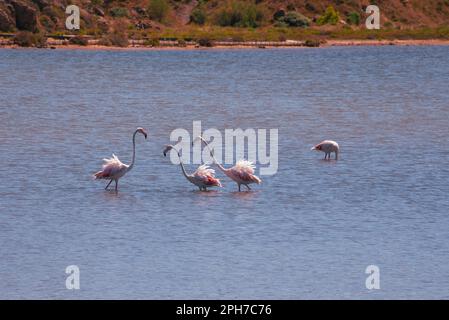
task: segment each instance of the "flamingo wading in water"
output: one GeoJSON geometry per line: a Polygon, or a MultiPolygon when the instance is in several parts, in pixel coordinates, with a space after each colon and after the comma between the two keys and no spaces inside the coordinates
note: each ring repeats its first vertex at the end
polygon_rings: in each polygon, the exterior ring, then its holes
{"type": "Polygon", "coordinates": [[[207,187],[222,187],[221,183],[219,179],[215,178],[214,173],[215,175],[215,170],[211,169],[206,165],[202,165],[192,174],[188,174],[185,169],[182,161],[180,153],[174,146],[170,145],[166,145],[163,153],[165,157],[170,150],[174,150],[177,154],[179,158],[182,171],[183,174],[189,182],[199,187],[200,191],[207,191],[207,187]]]}
{"type": "Polygon", "coordinates": [[[107,159],[103,159],[105,163],[103,165],[102,170],[94,174],[95,179],[103,179],[110,180],[108,184],[105,189],[105,191],[114,180],[115,182],[115,190],[118,191],[118,180],[122,177],[133,168],[135,161],[135,153],[136,148],[135,143],[136,134],[140,133],[144,135],[145,139],[147,139],[147,135],[146,131],[142,128],[137,128],[133,135],[133,150],[132,161],[130,165],[127,165],[121,162],[115,154],[112,155],[112,158],[107,159]]]}
{"type": "Polygon", "coordinates": [[[245,185],[248,190],[252,190],[250,189],[249,184],[255,183],[259,184],[263,181],[254,174],[254,170],[255,166],[252,162],[245,160],[241,160],[237,161],[236,165],[228,169],[224,168],[216,159],[213,154],[213,153],[208,144],[200,135],[192,142],[192,146],[199,138],[204,143],[209,150],[214,162],[223,173],[231,179],[236,182],[238,186],[239,192],[241,191],[241,185],[245,185]]]}
{"type": "Polygon", "coordinates": [[[313,147],[311,150],[315,150],[324,152],[325,154],[324,160],[325,159],[329,159],[330,161],[331,153],[334,152],[335,154],[335,160],[338,160],[339,146],[337,142],[330,140],[325,140],[313,147]]]}

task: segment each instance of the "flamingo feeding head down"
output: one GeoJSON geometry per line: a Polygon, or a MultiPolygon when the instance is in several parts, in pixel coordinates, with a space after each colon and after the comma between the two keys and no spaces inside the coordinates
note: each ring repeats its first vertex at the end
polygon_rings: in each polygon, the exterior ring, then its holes
{"type": "Polygon", "coordinates": [[[236,165],[228,169],[224,168],[215,158],[213,153],[208,144],[200,135],[192,142],[192,146],[197,140],[201,140],[206,146],[209,150],[214,162],[223,173],[231,179],[237,183],[239,191],[241,191],[241,185],[245,185],[248,190],[252,190],[248,185],[254,183],[259,184],[262,182],[260,178],[254,175],[254,171],[255,167],[253,163],[249,161],[245,160],[239,160],[236,165]]]}
{"type": "Polygon", "coordinates": [[[185,169],[182,161],[180,153],[174,146],[170,145],[166,145],[163,153],[165,157],[170,150],[174,150],[177,154],[179,158],[182,171],[183,174],[189,182],[199,187],[200,191],[207,191],[207,187],[222,187],[221,183],[219,179],[215,178],[215,170],[211,169],[206,165],[202,165],[192,174],[188,174],[185,169]]]}
{"type": "Polygon", "coordinates": [[[329,159],[330,161],[331,153],[334,152],[335,154],[335,159],[338,160],[339,146],[337,142],[330,140],[325,140],[313,147],[311,150],[315,150],[324,152],[325,154],[324,160],[325,159],[329,159]]]}
{"type": "Polygon", "coordinates": [[[137,133],[141,133],[147,140],[147,132],[142,128],[137,128],[134,133],[132,138],[133,144],[133,150],[132,161],[130,165],[127,165],[121,162],[115,154],[112,155],[112,158],[107,159],[103,159],[105,163],[103,165],[102,170],[94,174],[95,179],[103,179],[110,180],[108,184],[105,189],[107,189],[112,182],[115,181],[115,190],[118,191],[118,180],[122,177],[133,168],[135,161],[135,151],[136,149],[135,144],[135,140],[137,133]]]}

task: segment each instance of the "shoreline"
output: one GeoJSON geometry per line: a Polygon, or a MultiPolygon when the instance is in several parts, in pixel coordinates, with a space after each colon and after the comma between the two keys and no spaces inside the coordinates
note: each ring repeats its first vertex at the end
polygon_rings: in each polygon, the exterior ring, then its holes
{"type": "MultiPolygon", "coordinates": [[[[272,49],[325,48],[342,46],[343,47],[372,46],[449,46],[449,40],[437,39],[413,40],[365,40],[355,39],[341,40],[334,39],[325,41],[318,46],[307,46],[302,42],[291,43],[287,42],[276,42],[278,43],[259,41],[261,42],[251,42],[221,45],[219,41],[216,45],[209,47],[194,45],[181,46],[171,45],[150,46],[136,45],[130,45],[126,47],[110,46],[105,46],[94,44],[84,46],[80,45],[68,44],[49,43],[48,46],[40,49],[75,50],[84,50],[88,51],[92,50],[113,51],[179,51],[208,50],[247,49],[272,49]]],[[[36,47],[23,47],[13,44],[2,44],[0,41],[0,49],[36,49],[36,47]]]]}

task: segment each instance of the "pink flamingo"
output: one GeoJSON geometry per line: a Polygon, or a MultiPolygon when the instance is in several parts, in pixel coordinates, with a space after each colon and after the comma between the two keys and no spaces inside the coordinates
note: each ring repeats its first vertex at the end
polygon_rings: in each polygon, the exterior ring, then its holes
{"type": "Polygon", "coordinates": [[[180,153],[174,146],[170,145],[166,145],[163,153],[165,157],[169,151],[172,150],[176,151],[179,158],[182,171],[187,180],[193,184],[199,187],[200,191],[207,191],[207,187],[222,187],[221,183],[219,179],[215,178],[214,173],[215,175],[215,170],[211,169],[206,165],[202,165],[192,174],[188,174],[185,169],[182,161],[180,153]]]}
{"type": "Polygon", "coordinates": [[[250,189],[249,184],[255,183],[259,184],[263,181],[254,174],[254,170],[255,166],[252,162],[245,160],[239,160],[236,165],[228,169],[224,168],[216,159],[214,155],[207,142],[200,136],[199,136],[192,142],[192,146],[199,138],[203,142],[204,142],[206,146],[209,150],[214,162],[223,173],[238,184],[239,193],[241,190],[241,185],[245,185],[249,191],[250,189]]]}
{"type": "Polygon", "coordinates": [[[335,141],[329,140],[325,140],[313,147],[311,150],[315,150],[324,152],[326,154],[325,155],[324,159],[329,159],[330,161],[331,153],[334,152],[335,154],[335,159],[338,160],[339,146],[335,141]]]}
{"type": "Polygon", "coordinates": [[[108,184],[105,189],[105,191],[114,180],[115,182],[115,189],[117,192],[118,186],[118,180],[122,177],[133,168],[135,161],[135,138],[137,133],[140,133],[144,135],[145,139],[147,139],[147,135],[146,131],[142,128],[137,128],[133,135],[133,150],[132,161],[130,165],[127,165],[121,162],[115,154],[112,155],[112,158],[108,159],[103,159],[105,163],[104,164],[101,171],[94,174],[95,179],[105,179],[110,180],[108,184]]]}

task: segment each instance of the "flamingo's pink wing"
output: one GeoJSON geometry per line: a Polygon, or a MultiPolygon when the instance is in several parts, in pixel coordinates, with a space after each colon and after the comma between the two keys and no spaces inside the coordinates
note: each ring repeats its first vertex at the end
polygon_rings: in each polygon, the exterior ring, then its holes
{"type": "Polygon", "coordinates": [[[251,161],[241,160],[237,162],[237,164],[232,168],[231,168],[233,175],[239,178],[240,180],[245,181],[249,183],[258,183],[258,185],[261,181],[258,177],[254,175],[254,166],[251,161]]]}
{"type": "Polygon", "coordinates": [[[108,159],[104,159],[104,163],[101,171],[97,172],[94,176],[98,179],[105,179],[113,177],[116,175],[126,167],[125,163],[124,165],[113,153],[113,157],[108,159]]]}
{"type": "Polygon", "coordinates": [[[250,174],[254,174],[254,170],[255,166],[254,165],[251,161],[243,160],[239,160],[234,167],[236,169],[240,172],[244,172],[250,174]]]}

